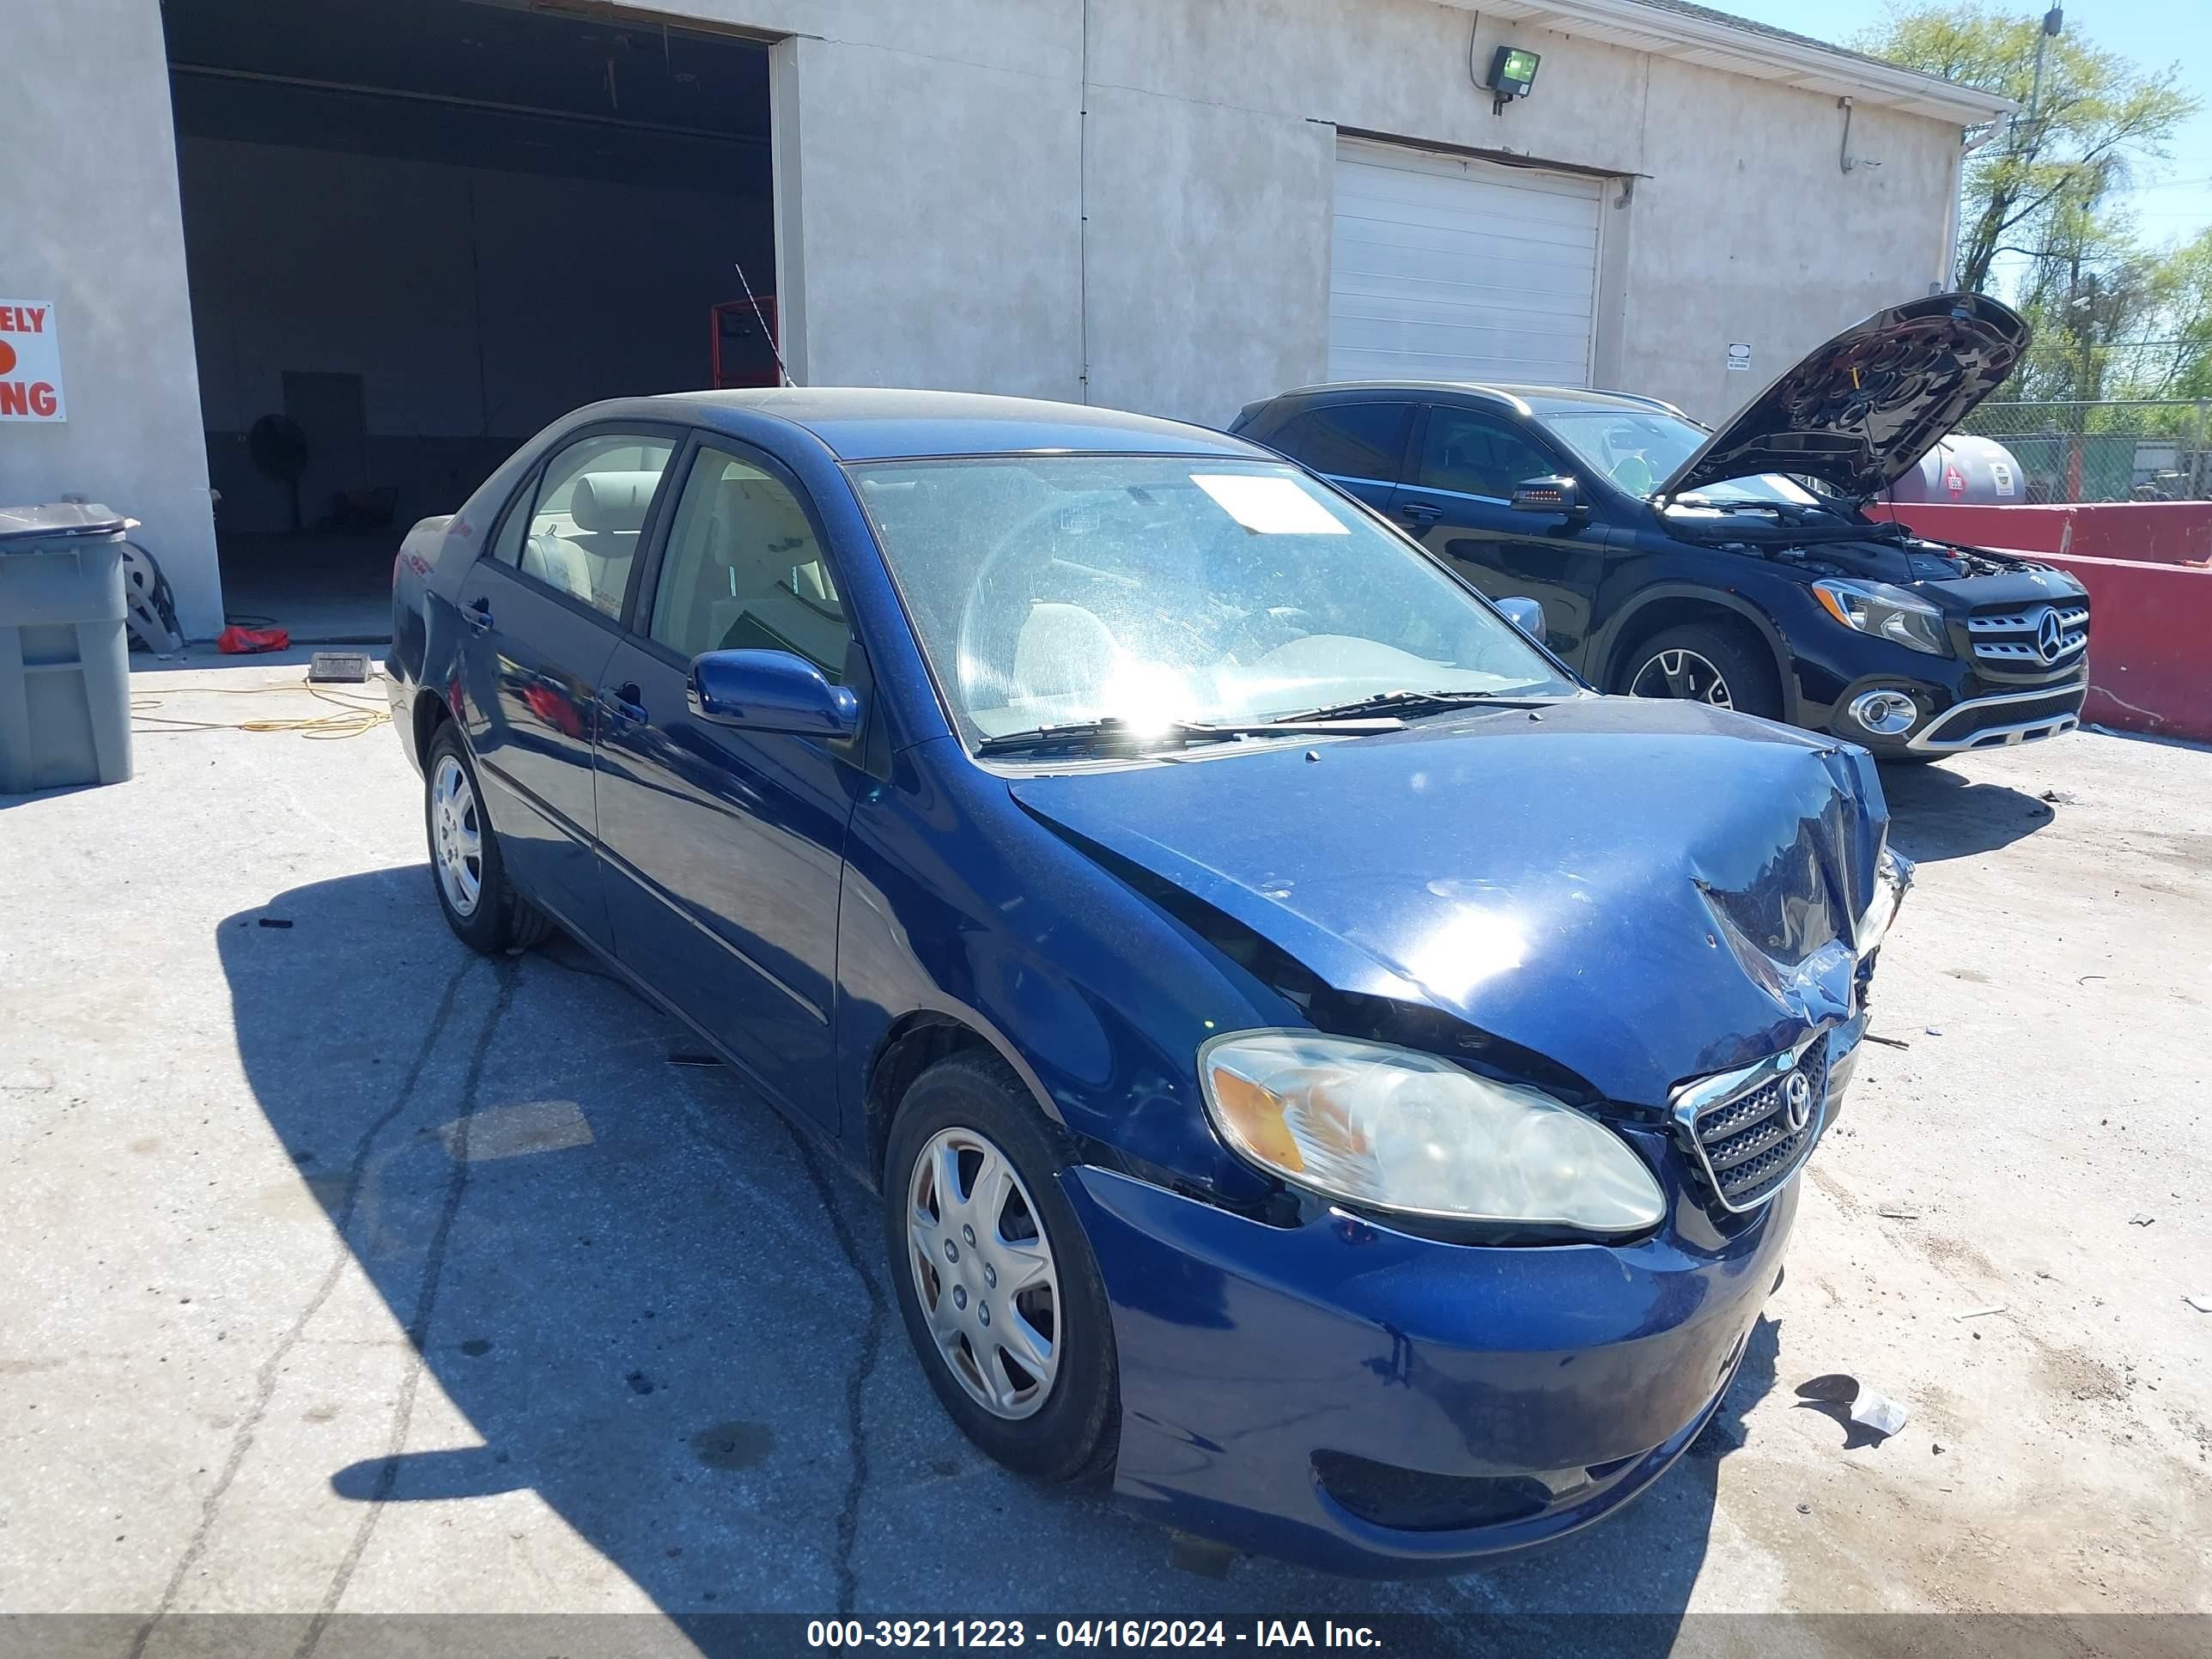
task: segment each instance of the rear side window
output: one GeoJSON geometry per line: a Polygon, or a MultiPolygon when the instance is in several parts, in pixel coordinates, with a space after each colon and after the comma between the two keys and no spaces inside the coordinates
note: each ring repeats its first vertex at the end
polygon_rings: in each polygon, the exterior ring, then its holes
{"type": "Polygon", "coordinates": [[[1389,483],[1398,481],[1413,407],[1408,404],[1382,402],[1334,404],[1297,414],[1262,441],[1315,471],[1332,476],[1389,483]]]}
{"type": "Polygon", "coordinates": [[[610,617],[619,617],[643,526],[673,449],[672,440],[656,435],[602,433],[581,439],[556,453],[544,468],[519,558],[521,573],[591,605],[610,617]]]}
{"type": "Polygon", "coordinates": [[[1531,478],[1551,474],[1558,469],[1551,458],[1524,435],[1491,417],[1444,406],[1431,410],[1416,482],[1424,488],[1510,501],[1515,486],[1531,478]]]}

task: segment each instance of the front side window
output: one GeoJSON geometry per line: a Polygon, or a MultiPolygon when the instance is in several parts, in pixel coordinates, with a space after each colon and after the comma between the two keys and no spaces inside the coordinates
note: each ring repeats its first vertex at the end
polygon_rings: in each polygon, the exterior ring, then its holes
{"type": "Polygon", "coordinates": [[[674,447],[672,440],[656,435],[596,433],[559,451],[546,466],[531,513],[519,562],[522,573],[591,605],[610,617],[619,617],[643,526],[674,447]]]}
{"type": "Polygon", "coordinates": [[[1516,486],[1531,478],[1548,475],[1556,469],[1551,459],[1531,441],[1492,417],[1446,407],[1435,407],[1430,412],[1417,480],[1421,487],[1509,501],[1516,486]]]}
{"type": "Polygon", "coordinates": [[[842,674],[849,632],[838,589],[805,513],[793,492],[766,470],[710,444],[700,447],[677,506],[652,610],[649,636],[688,659],[714,650],[755,648],[791,651],[811,661],[835,683],[842,674]]]}
{"type": "Polygon", "coordinates": [[[1413,407],[1410,404],[1380,402],[1334,404],[1295,415],[1263,442],[1323,475],[1387,483],[1399,477],[1413,407]]]}
{"type": "Polygon", "coordinates": [[[1295,468],[1277,463],[1127,455],[1079,455],[890,462],[849,468],[921,643],[957,721],[970,741],[1068,722],[1109,719],[1161,730],[1180,722],[1261,721],[1393,691],[1564,695],[1572,690],[1521,635],[1423,553],[1295,468]]]}

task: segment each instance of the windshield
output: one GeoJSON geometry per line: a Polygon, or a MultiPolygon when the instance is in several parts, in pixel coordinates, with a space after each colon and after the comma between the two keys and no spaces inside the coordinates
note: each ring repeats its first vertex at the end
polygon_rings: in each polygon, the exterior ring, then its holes
{"type": "MultiPolygon", "coordinates": [[[[1648,499],[1710,437],[1709,430],[1683,418],[1662,412],[1599,407],[1549,410],[1542,417],[1545,427],[1589,467],[1632,495],[1648,499]]],[[[1695,495],[1714,502],[1777,502],[1799,506],[1823,505],[1820,499],[1787,477],[1770,473],[1747,477],[1718,484],[1700,486],[1695,495]]]]}
{"type": "Polygon", "coordinates": [[[1564,695],[1574,690],[1512,625],[1489,610],[1417,550],[1288,465],[1120,454],[886,462],[848,468],[938,682],[968,740],[1100,719],[1161,732],[1180,722],[1261,721],[1395,691],[1564,695]]]}

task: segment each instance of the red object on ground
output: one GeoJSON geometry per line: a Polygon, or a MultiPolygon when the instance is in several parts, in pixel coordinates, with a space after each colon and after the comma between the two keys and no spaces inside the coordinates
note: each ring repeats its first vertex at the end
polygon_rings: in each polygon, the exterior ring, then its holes
{"type": "Polygon", "coordinates": [[[2212,501],[1995,507],[1925,503],[1869,504],[1870,516],[1897,518],[1922,535],[1969,546],[2008,550],[2063,568],[2083,583],[2091,598],[2090,685],[2083,720],[2119,730],[2212,743],[2212,501]]]}
{"type": "Polygon", "coordinates": [[[2091,605],[2090,687],[2083,720],[2121,730],[2212,743],[2212,566],[2166,565],[2069,554],[2044,556],[2079,579],[2089,591],[2091,605]]]}
{"type": "Polygon", "coordinates": [[[2031,506],[1992,506],[1879,501],[1868,505],[1870,517],[1899,519],[1923,535],[1967,545],[2020,550],[2041,555],[2070,553],[2100,558],[2163,564],[2202,565],[2212,561],[2212,501],[2193,501],[2031,506]]]}
{"type": "Polygon", "coordinates": [[[228,654],[251,654],[289,649],[290,642],[288,630],[277,628],[260,629],[232,625],[225,628],[218,637],[218,650],[228,654]]]}

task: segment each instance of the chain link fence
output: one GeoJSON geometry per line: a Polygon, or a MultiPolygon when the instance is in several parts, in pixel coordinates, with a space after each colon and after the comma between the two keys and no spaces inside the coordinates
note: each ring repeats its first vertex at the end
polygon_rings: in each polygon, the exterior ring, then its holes
{"type": "Polygon", "coordinates": [[[2020,465],[2026,501],[2055,503],[2212,499],[2212,402],[2160,399],[2108,399],[2095,401],[1986,402],[1966,419],[1960,429],[2001,442],[2020,465]]]}

